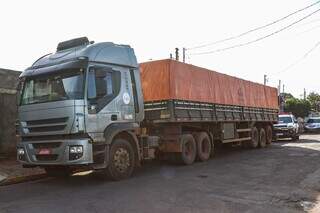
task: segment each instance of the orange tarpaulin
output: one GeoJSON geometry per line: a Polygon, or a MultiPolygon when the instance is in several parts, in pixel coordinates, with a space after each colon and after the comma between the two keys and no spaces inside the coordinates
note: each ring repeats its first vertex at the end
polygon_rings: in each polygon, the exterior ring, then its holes
{"type": "Polygon", "coordinates": [[[174,99],[223,104],[265,108],[278,109],[278,102],[277,89],[223,74],[213,71],[188,64],[183,63],[173,60],[168,59],[164,60],[154,61],[140,64],[140,68],[144,101],[154,101],[174,99]]]}

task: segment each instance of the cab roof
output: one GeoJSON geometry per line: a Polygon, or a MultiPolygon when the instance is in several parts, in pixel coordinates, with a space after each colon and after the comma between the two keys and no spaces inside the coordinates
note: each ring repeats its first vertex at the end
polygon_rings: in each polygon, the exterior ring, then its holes
{"type": "Polygon", "coordinates": [[[120,45],[109,42],[93,43],[91,42],[81,43],[75,46],[70,45],[70,40],[68,41],[59,43],[58,47],[56,52],[43,56],[33,63],[33,65],[25,70],[20,77],[30,76],[37,75],[37,73],[41,73],[41,68],[47,68],[51,66],[56,66],[63,63],[73,61],[81,60],[85,60],[89,62],[98,62],[108,64],[130,67],[134,68],[138,68],[137,60],[133,49],[128,45],[120,45]],[[64,43],[70,46],[65,45],[65,49],[60,46],[64,43]]]}

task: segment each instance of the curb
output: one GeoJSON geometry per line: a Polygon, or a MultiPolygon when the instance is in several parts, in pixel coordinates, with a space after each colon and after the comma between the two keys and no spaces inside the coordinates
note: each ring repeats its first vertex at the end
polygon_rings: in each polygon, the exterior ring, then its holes
{"type": "Polygon", "coordinates": [[[11,177],[9,177],[2,182],[0,182],[0,186],[4,186],[16,184],[26,182],[33,181],[41,179],[48,177],[47,174],[43,173],[39,173],[41,174],[36,174],[24,176],[18,176],[10,178],[11,177]]]}

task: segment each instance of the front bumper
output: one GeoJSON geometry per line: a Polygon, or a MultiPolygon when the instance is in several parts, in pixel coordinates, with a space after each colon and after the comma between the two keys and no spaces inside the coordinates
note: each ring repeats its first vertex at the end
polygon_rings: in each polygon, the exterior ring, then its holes
{"type": "Polygon", "coordinates": [[[276,129],[275,127],[275,136],[278,138],[290,138],[294,136],[295,136],[295,132],[294,129],[276,129]]]}
{"type": "Polygon", "coordinates": [[[315,128],[317,127],[312,128],[308,127],[306,127],[304,128],[306,132],[310,132],[319,133],[320,132],[320,128],[315,128]]]}
{"type": "Polygon", "coordinates": [[[93,149],[91,144],[90,139],[87,138],[75,139],[51,140],[31,141],[23,141],[17,144],[17,149],[24,149],[24,156],[17,156],[19,162],[25,165],[33,166],[58,165],[87,165],[93,163],[93,149]],[[75,159],[70,159],[69,148],[71,146],[83,146],[83,153],[81,158],[75,159]],[[51,151],[49,153],[40,153],[43,149],[51,151]]]}

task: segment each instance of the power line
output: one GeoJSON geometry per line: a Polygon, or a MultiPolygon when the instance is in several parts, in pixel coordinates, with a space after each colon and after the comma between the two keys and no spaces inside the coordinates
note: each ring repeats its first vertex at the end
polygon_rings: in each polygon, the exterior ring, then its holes
{"type": "Polygon", "coordinates": [[[248,34],[259,30],[270,26],[275,24],[288,18],[300,12],[310,8],[320,3],[320,1],[318,1],[314,3],[296,11],[289,14],[281,18],[269,23],[259,27],[257,27],[253,29],[247,31],[235,36],[233,36],[220,40],[210,43],[197,46],[189,48],[186,49],[188,50],[197,49],[213,45],[219,43],[220,43],[238,38],[248,34]]]}
{"type": "Polygon", "coordinates": [[[214,53],[228,50],[240,47],[249,45],[253,43],[257,42],[270,37],[283,31],[287,29],[300,22],[301,22],[311,16],[320,11],[320,9],[317,10],[290,24],[282,28],[267,35],[248,42],[242,43],[235,45],[230,46],[225,48],[215,49],[216,50],[202,52],[190,54],[191,55],[201,55],[214,53]]]}
{"type": "Polygon", "coordinates": [[[278,72],[271,74],[271,76],[274,75],[282,73],[288,71],[288,70],[296,65],[305,59],[319,46],[320,46],[320,41],[319,41],[309,50],[300,58],[294,62],[292,63],[284,69],[278,72]]]}

